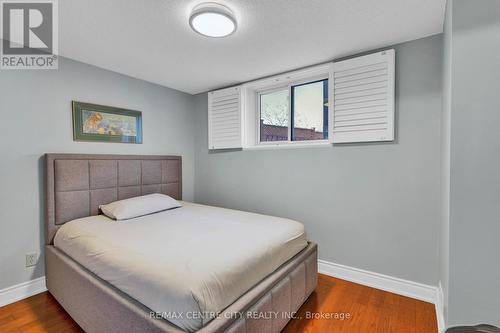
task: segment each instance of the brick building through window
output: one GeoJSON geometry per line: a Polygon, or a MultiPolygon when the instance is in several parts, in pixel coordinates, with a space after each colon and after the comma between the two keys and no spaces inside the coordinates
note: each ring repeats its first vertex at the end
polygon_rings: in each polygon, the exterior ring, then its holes
{"type": "MultiPolygon", "coordinates": [[[[288,127],[286,126],[273,125],[265,124],[261,118],[260,129],[260,142],[273,141],[288,141],[288,127]]],[[[298,128],[296,127],[293,129],[294,133],[294,141],[317,140],[323,140],[324,136],[323,132],[316,131],[315,128],[306,129],[308,128],[298,128]]]]}

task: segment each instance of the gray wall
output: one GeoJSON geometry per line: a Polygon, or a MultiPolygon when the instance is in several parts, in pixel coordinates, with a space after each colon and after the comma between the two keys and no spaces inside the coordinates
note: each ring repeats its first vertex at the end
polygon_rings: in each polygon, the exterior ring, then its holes
{"type": "Polygon", "coordinates": [[[452,52],[451,71],[451,180],[450,207],[450,254],[449,325],[485,322],[500,326],[500,267],[498,259],[500,252],[500,172],[500,132],[498,126],[500,122],[500,0],[453,0],[451,43],[452,52]]]}
{"type": "Polygon", "coordinates": [[[440,137],[442,72],[442,36],[438,35],[396,46],[397,66],[396,100],[397,138],[395,143],[339,145],[334,147],[209,153],[207,147],[207,94],[201,94],[196,97],[196,126],[195,198],[197,202],[292,218],[304,223],[311,239],[319,243],[320,259],[433,285],[438,281],[438,250],[440,211],[440,137]]]}
{"type": "Polygon", "coordinates": [[[183,156],[184,192],[186,200],[193,199],[194,185],[194,144],[193,133],[194,127],[193,96],[74,61],[61,59],[59,70],[37,71],[0,71],[0,131],[1,135],[0,148],[0,289],[43,276],[43,257],[36,268],[25,268],[25,254],[34,251],[40,252],[43,244],[43,222],[41,155],[47,152],[111,153],[120,154],[179,154],[183,156]],[[71,100],[77,100],[140,110],[143,114],[144,143],[140,145],[73,142],[72,137],[71,100]]]}

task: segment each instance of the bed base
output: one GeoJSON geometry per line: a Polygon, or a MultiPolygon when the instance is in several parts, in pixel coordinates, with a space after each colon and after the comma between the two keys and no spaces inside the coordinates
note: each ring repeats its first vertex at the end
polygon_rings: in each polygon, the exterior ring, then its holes
{"type": "MultiPolygon", "coordinates": [[[[52,245],[47,245],[45,253],[46,263],[46,280],[48,290],[76,322],[88,333],[99,332],[119,333],[128,332],[184,332],[181,329],[164,319],[152,318],[150,309],[92,273],[52,245]]],[[[243,295],[223,311],[221,315],[204,326],[199,332],[208,333],[222,332],[245,333],[280,332],[290,320],[290,316],[284,316],[280,314],[296,312],[314,290],[317,283],[317,245],[310,242],[307,247],[243,295]],[[267,318],[261,316],[255,317],[255,313],[276,313],[280,315],[267,318]]]]}

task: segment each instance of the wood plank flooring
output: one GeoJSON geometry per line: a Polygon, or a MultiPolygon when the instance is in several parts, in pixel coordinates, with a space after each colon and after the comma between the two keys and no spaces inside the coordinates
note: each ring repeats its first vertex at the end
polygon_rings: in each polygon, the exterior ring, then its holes
{"type": "MultiPolygon", "coordinates": [[[[285,333],[305,332],[310,333],[320,333],[324,332],[343,333],[437,333],[437,324],[434,305],[420,301],[319,274],[317,287],[315,291],[297,313],[297,318],[291,321],[284,329],[285,333]]],[[[83,332],[79,327],[47,291],[34,296],[0,308],[0,332],[5,333],[36,332],[83,332]]]]}
{"type": "Polygon", "coordinates": [[[298,319],[291,321],[284,329],[284,333],[301,332],[314,333],[318,332],[341,333],[437,333],[437,322],[434,304],[428,303],[342,280],[319,274],[317,287],[315,291],[301,308],[297,315],[298,319]],[[307,319],[307,313],[318,314],[329,315],[333,319],[323,318],[307,319]]]}

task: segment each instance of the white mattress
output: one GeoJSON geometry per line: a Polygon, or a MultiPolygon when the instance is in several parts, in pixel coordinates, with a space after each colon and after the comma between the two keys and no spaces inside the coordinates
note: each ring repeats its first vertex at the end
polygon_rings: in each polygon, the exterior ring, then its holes
{"type": "Polygon", "coordinates": [[[292,220],[183,202],[183,207],[125,221],[114,221],[102,215],[84,218],[65,223],[58,231],[54,240],[54,245],[92,272],[156,312],[162,313],[166,319],[183,329],[191,331],[199,329],[213,318],[213,314],[221,311],[282,264],[306,247],[307,243],[303,225],[292,220]]]}

